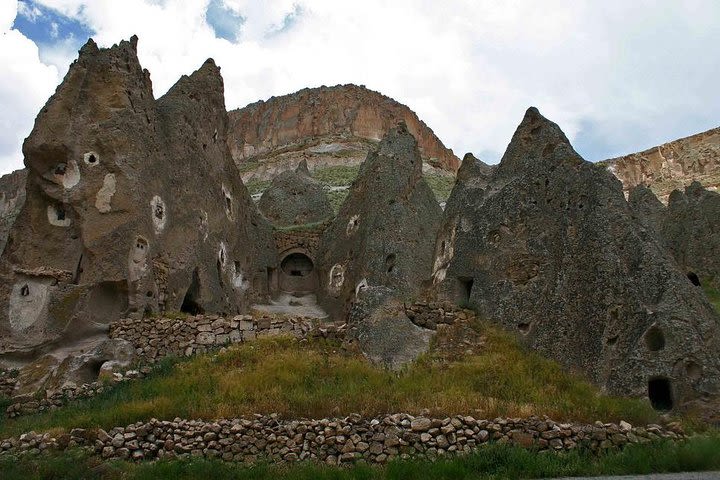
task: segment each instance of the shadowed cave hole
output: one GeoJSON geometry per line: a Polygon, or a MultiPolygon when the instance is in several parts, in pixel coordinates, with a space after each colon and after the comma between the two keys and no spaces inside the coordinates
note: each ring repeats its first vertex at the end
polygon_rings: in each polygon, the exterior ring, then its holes
{"type": "Polygon", "coordinates": [[[394,269],[396,261],[396,256],[393,252],[393,254],[388,255],[385,260],[385,264],[386,270],[387,273],[391,273],[394,269]]]}
{"type": "Polygon", "coordinates": [[[191,315],[196,315],[204,313],[203,309],[198,303],[200,291],[200,284],[198,270],[194,269],[191,283],[183,299],[183,302],[181,306],[181,312],[190,314],[191,315]]]}
{"type": "Polygon", "coordinates": [[[696,286],[700,287],[701,285],[700,279],[696,273],[692,271],[687,272],[687,277],[694,286],[696,286]]]}
{"type": "Polygon", "coordinates": [[[664,377],[649,379],[648,386],[648,396],[652,406],[656,410],[666,411],[673,409],[673,401],[672,390],[670,380],[664,377]]]}
{"type": "Polygon", "coordinates": [[[30,290],[29,292],[29,287],[26,283],[25,285],[21,287],[20,294],[24,297],[29,296],[30,290]]]}
{"type": "Polygon", "coordinates": [[[78,369],[76,379],[78,384],[88,384],[97,381],[99,376],[102,365],[105,361],[96,360],[87,361],[83,366],[78,369]]]}
{"type": "Polygon", "coordinates": [[[468,305],[471,297],[474,279],[470,277],[458,277],[458,281],[460,285],[460,292],[459,305],[464,306],[468,305]]]}
{"type": "Polygon", "coordinates": [[[314,267],[311,259],[307,256],[301,253],[293,253],[282,259],[281,268],[284,273],[290,276],[295,276],[304,277],[308,275],[312,272],[314,267]]]}
{"type": "Polygon", "coordinates": [[[64,221],[66,218],[66,212],[64,206],[60,205],[58,205],[56,209],[56,217],[58,221],[64,221]]]}
{"type": "Polygon", "coordinates": [[[648,350],[653,351],[659,351],[665,348],[665,338],[662,329],[656,326],[651,326],[645,334],[645,342],[648,350]]]}
{"type": "Polygon", "coordinates": [[[90,154],[88,158],[88,162],[92,164],[94,164],[97,160],[96,156],[94,154],[90,154]]]}

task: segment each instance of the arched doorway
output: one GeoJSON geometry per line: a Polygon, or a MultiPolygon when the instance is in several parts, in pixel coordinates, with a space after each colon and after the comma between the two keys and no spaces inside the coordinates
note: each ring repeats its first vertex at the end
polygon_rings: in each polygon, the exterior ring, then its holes
{"type": "Polygon", "coordinates": [[[290,293],[311,293],[317,290],[318,284],[318,278],[315,270],[313,261],[304,251],[289,251],[282,259],[280,267],[279,284],[281,290],[290,293]]]}

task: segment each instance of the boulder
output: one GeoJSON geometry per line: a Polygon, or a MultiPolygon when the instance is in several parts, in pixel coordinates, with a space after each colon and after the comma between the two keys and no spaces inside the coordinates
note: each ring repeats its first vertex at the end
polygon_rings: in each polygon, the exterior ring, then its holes
{"type": "Polygon", "coordinates": [[[287,170],[275,177],[271,184],[263,193],[258,204],[259,211],[274,225],[280,227],[321,222],[332,217],[334,213],[329,199],[322,185],[310,175],[306,162],[302,161],[295,171],[287,170]]]}
{"type": "Polygon", "coordinates": [[[576,153],[559,127],[530,107],[499,164],[487,178],[478,174],[477,187],[469,187],[467,181],[458,182],[451,195],[436,244],[433,282],[440,295],[471,306],[483,316],[515,332],[531,347],[576,371],[580,371],[610,394],[648,396],[658,408],[665,408],[698,395],[717,392],[720,387],[720,337],[718,316],[651,231],[639,223],[624,198],[621,183],[603,167],[586,162],[576,153]]]}

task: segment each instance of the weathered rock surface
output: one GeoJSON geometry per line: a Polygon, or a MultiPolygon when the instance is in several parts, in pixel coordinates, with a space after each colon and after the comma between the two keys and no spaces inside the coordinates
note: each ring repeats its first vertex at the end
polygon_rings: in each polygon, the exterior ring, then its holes
{"type": "Polygon", "coordinates": [[[415,140],[403,123],[389,132],[376,149],[368,155],[335,220],[324,233],[320,243],[318,261],[320,277],[319,302],[332,315],[345,315],[358,290],[366,286],[381,286],[391,288],[396,296],[411,296],[419,291],[423,281],[429,277],[432,265],[433,242],[442,214],[432,191],[423,178],[420,154],[415,140]]]}
{"type": "Polygon", "coordinates": [[[623,182],[624,189],[627,195],[635,186],[642,185],[649,186],[661,201],[667,202],[669,195],[673,190],[687,186],[694,181],[698,181],[707,188],[715,190],[720,186],[720,127],[711,130],[674,141],[639,152],[601,162],[623,182]]]}
{"type": "Polygon", "coordinates": [[[677,189],[671,193],[667,207],[661,203],[647,187],[639,186],[631,191],[629,203],[642,222],[657,232],[662,242],[672,253],[679,265],[692,281],[696,283],[707,281],[712,282],[716,287],[720,287],[720,212],[720,194],[704,189],[699,182],[694,182],[683,191],[677,189]]]}
{"type": "Polygon", "coordinates": [[[393,297],[395,293],[392,289],[381,286],[369,286],[361,289],[357,292],[355,301],[349,316],[350,334],[351,340],[356,341],[364,355],[374,363],[386,366],[392,369],[397,370],[416,359],[420,355],[428,351],[434,331],[416,325],[406,314],[403,304],[393,297]]]}
{"type": "Polygon", "coordinates": [[[229,112],[230,128],[228,140],[233,157],[244,174],[243,178],[271,179],[281,171],[293,169],[303,159],[307,161],[311,170],[323,166],[360,164],[381,138],[400,121],[405,122],[408,129],[417,140],[422,159],[431,165],[454,172],[459,167],[459,160],[409,108],[381,94],[356,85],[347,85],[304,89],[294,93],[251,104],[243,108],[229,112]]]}
{"type": "Polygon", "coordinates": [[[62,83],[40,113],[23,149],[27,170],[26,201],[13,226],[2,259],[0,294],[0,352],[3,360],[22,364],[45,352],[55,352],[60,359],[81,342],[106,340],[108,324],[122,316],[176,310],[238,313],[267,291],[267,267],[277,263],[270,226],[257,212],[231,158],[226,140],[228,120],[224,105],[223,82],[217,66],[210,60],[190,76],[184,76],[160,99],[153,98],[149,73],[138,64],[135,37],[108,49],[99,49],[91,39],[83,48],[62,83]]]}
{"type": "Polygon", "coordinates": [[[584,161],[573,149],[560,128],[531,107],[515,133],[501,161],[488,178],[479,174],[474,187],[459,181],[451,195],[436,246],[434,283],[444,295],[476,307],[481,315],[519,333],[529,345],[570,368],[581,371],[611,394],[648,396],[659,409],[720,389],[720,321],[700,291],[693,286],[665,249],[655,240],[655,234],[639,225],[623,195],[621,184],[605,168],[584,161]],[[457,199],[467,203],[462,209],[457,199]]]}
{"type": "Polygon", "coordinates": [[[9,232],[25,202],[25,184],[27,176],[27,169],[22,169],[0,177],[0,254],[3,252],[9,232]]]}
{"type": "Polygon", "coordinates": [[[279,226],[302,225],[324,221],[332,217],[334,213],[328,197],[322,185],[311,176],[306,163],[303,159],[295,171],[285,171],[279,174],[272,182],[270,186],[262,195],[258,204],[259,211],[274,225],[279,226]]]}

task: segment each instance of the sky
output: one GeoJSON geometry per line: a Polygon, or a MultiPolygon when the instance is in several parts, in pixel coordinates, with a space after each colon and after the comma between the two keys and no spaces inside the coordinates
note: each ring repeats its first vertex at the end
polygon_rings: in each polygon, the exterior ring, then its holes
{"type": "Polygon", "coordinates": [[[91,37],[103,48],[137,34],[139,62],[151,72],[155,97],[161,96],[181,75],[191,73],[211,56],[222,69],[228,109],[309,87],[353,83],[367,86],[410,106],[459,157],[469,151],[488,163],[498,162],[527,107],[534,106],[561,127],[583,158],[596,161],[644,149],[720,125],[720,54],[720,3],[716,0],[445,0],[97,0],[0,0],[0,175],[23,166],[21,143],[30,132],[36,115],[64,77],[79,48],[91,37]]]}

